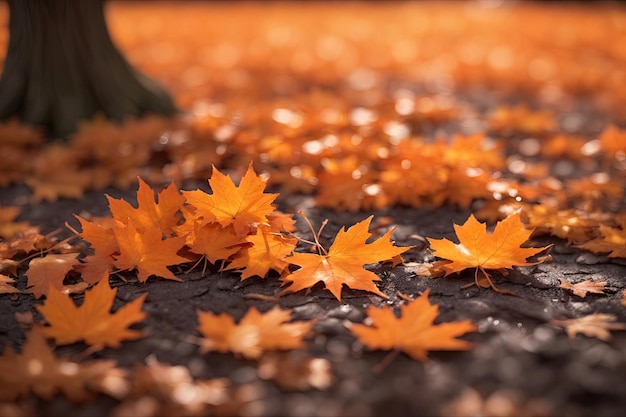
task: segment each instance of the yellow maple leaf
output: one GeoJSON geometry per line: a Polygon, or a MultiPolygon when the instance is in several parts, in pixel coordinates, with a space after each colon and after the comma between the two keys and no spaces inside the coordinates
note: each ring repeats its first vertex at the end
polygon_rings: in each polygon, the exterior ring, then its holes
{"type": "Polygon", "coordinates": [[[372,243],[365,243],[371,236],[368,230],[373,215],[354,225],[347,229],[343,228],[338,232],[333,243],[327,252],[322,254],[296,253],[286,259],[289,263],[300,266],[300,269],[282,278],[285,283],[291,282],[291,286],[282,291],[281,295],[290,292],[296,292],[313,286],[318,282],[323,282],[326,288],[340,301],[343,284],[352,289],[366,290],[385,298],[389,298],[377,288],[374,282],[381,280],[375,273],[363,269],[364,265],[390,260],[411,248],[412,247],[396,247],[390,239],[395,228],[391,229],[372,243]]]}
{"type": "Polygon", "coordinates": [[[275,305],[272,309],[262,314],[255,307],[251,307],[238,323],[228,313],[215,314],[211,312],[198,311],[199,329],[204,338],[199,341],[204,351],[232,352],[250,359],[257,359],[266,351],[298,349],[304,347],[303,337],[309,332],[314,322],[291,322],[291,310],[282,310],[275,305]]]}
{"type": "Polygon", "coordinates": [[[259,224],[264,224],[268,222],[267,216],[275,210],[272,203],[279,194],[264,193],[266,182],[255,174],[251,163],[237,188],[229,176],[220,172],[217,168],[213,167],[213,174],[209,180],[209,184],[212,190],[212,194],[208,194],[200,190],[188,191],[182,191],[188,203],[196,209],[194,220],[200,220],[202,225],[209,223],[217,223],[224,227],[232,224],[237,235],[246,236],[259,224]]]}
{"type": "Polygon", "coordinates": [[[438,305],[431,304],[428,299],[430,290],[426,290],[420,297],[400,307],[401,313],[399,318],[394,314],[393,309],[387,306],[382,307],[368,306],[366,313],[372,325],[349,323],[348,327],[355,336],[371,350],[399,350],[404,352],[414,359],[422,361],[426,359],[429,351],[436,350],[467,350],[473,345],[469,342],[455,338],[466,333],[474,331],[478,328],[469,321],[433,324],[438,315],[438,305]]]}
{"type": "Polygon", "coordinates": [[[94,348],[110,347],[117,348],[122,340],[131,340],[144,337],[140,331],[128,329],[129,326],[144,319],[146,314],[140,311],[147,293],[119,308],[115,313],[110,313],[117,290],[111,289],[107,280],[102,280],[86,293],[84,302],[80,307],[75,305],[71,298],[52,287],[50,288],[47,299],[43,305],[36,307],[50,326],[44,328],[44,334],[48,337],[53,338],[57,344],[62,345],[83,341],[94,348]]]}
{"type": "Polygon", "coordinates": [[[527,262],[527,258],[547,249],[551,246],[536,248],[523,248],[519,246],[526,242],[534,230],[526,230],[520,219],[520,213],[516,212],[497,224],[492,234],[486,232],[486,224],[478,222],[472,214],[462,226],[453,225],[459,241],[458,245],[447,239],[428,239],[433,255],[451,261],[440,266],[445,270],[445,276],[470,268],[476,268],[475,278],[477,285],[482,287],[489,286],[499,292],[514,294],[509,291],[498,289],[492,282],[485,270],[490,269],[503,269],[515,266],[525,266],[532,265],[542,262],[527,262]],[[478,278],[478,270],[483,273],[486,283],[478,278]]]}

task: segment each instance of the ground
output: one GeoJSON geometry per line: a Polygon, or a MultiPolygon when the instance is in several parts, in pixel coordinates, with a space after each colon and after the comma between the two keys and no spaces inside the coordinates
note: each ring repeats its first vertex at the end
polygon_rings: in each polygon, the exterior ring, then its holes
{"type": "MultiPolygon", "coordinates": [[[[155,140],[172,148],[154,148],[138,170],[116,170],[100,188],[87,184],[78,198],[50,197],[37,188],[50,186],[32,166],[0,190],[0,206],[20,206],[19,220],[38,226],[44,234],[61,228],[60,237],[72,236],[65,223],[79,229],[75,216],[108,216],[107,195],[136,203],[137,174],[163,185],[173,178],[180,190],[208,189],[212,162],[237,177],[251,160],[270,177],[268,191],[280,194],[275,203],[285,213],[304,211],[314,226],[329,218],[320,240],[327,246],[341,227],[348,227],[371,215],[397,226],[392,238],[397,246],[415,246],[404,254],[402,265],[368,265],[381,279],[377,287],[390,298],[344,288],[341,302],[319,285],[308,291],[277,297],[281,284],[277,273],[241,281],[239,275],[210,266],[205,276],[188,265],[171,268],[183,283],[153,277],[141,284],[132,272],[112,275],[109,283],[118,290],[114,310],[145,293],[146,320],[134,327],[148,332],[147,338],[124,342],[119,349],[105,348],[81,358],[83,343],[55,347],[56,356],[85,359],[114,359],[120,368],[129,369],[152,360],[185,367],[195,380],[227,378],[227,402],[195,409],[194,401],[157,391],[157,383],[140,398],[114,399],[103,394],[90,401],[74,403],[57,394],[49,401],[33,395],[1,406],[5,415],[115,415],[370,416],[389,415],[436,416],[617,416],[626,408],[626,332],[615,330],[608,341],[580,334],[570,337],[555,321],[601,313],[614,315],[617,323],[625,323],[626,260],[584,250],[549,231],[532,236],[529,246],[551,245],[549,261],[493,274],[497,287],[515,292],[515,297],[475,286],[473,270],[445,277],[428,277],[418,267],[434,260],[425,238],[455,238],[453,227],[488,205],[482,197],[468,204],[440,202],[427,193],[420,204],[377,204],[355,194],[326,204],[300,184],[270,180],[282,170],[307,167],[311,160],[286,157],[284,166],[270,150],[253,147],[274,137],[311,144],[324,135],[362,135],[366,147],[353,146],[354,154],[364,155],[386,131],[389,142],[418,136],[430,139],[449,133],[469,135],[483,132],[504,146],[505,176],[514,172],[529,183],[533,173],[517,170],[515,162],[547,164],[554,177],[569,191],[560,209],[576,209],[591,216],[596,206],[611,219],[625,211],[623,153],[607,159],[597,153],[578,161],[575,137],[595,142],[611,123],[623,128],[625,50],[626,11],[612,4],[591,11],[579,5],[554,6],[520,5],[492,9],[479,2],[473,6],[365,5],[353,2],[333,7],[333,17],[324,20],[331,5],[241,5],[112,3],[108,11],[110,27],[132,61],[172,90],[185,114],[155,140]],[[293,320],[316,320],[305,349],[283,353],[278,368],[266,362],[268,369],[283,370],[293,362],[300,377],[270,378],[258,362],[227,353],[201,352],[196,342],[199,311],[227,312],[238,319],[252,306],[264,312],[275,305],[293,310],[293,320]],[[478,329],[462,337],[474,345],[467,351],[431,352],[423,363],[400,353],[383,368],[389,352],[369,350],[349,332],[346,322],[363,322],[368,305],[398,307],[429,289],[431,302],[440,306],[439,321],[471,320],[478,329]],[[604,172],[610,179],[595,184],[617,184],[617,198],[602,196],[592,201],[573,193],[570,181],[591,177],[604,172]],[[580,297],[559,286],[562,281],[577,283],[586,280],[607,282],[604,293],[580,297]],[[570,135],[570,145],[557,157],[548,158],[542,147],[557,134],[570,135]],[[536,18],[536,28],[511,32],[525,18],[536,18]],[[318,357],[327,368],[306,371],[303,363],[318,357]],[[586,30],[575,31],[567,19],[576,19],[586,30]],[[380,119],[380,125],[358,119],[372,117],[380,119]],[[515,116],[514,105],[530,107],[515,116]],[[401,106],[415,105],[408,113],[401,106]]],[[[36,322],[42,321],[34,306],[45,301],[26,294],[0,294],[0,346],[20,347],[28,334],[14,314],[33,311],[36,322]]],[[[311,240],[311,234],[301,217],[297,217],[298,235],[311,240]]],[[[24,269],[19,270],[16,287],[26,290],[24,269]]],[[[429,169],[426,160],[413,161],[412,169],[429,169]]],[[[560,199],[560,189],[541,191],[560,199]]],[[[77,169],[94,175],[85,161],[77,169]]],[[[78,135],[89,138],[89,129],[78,135]]]]}

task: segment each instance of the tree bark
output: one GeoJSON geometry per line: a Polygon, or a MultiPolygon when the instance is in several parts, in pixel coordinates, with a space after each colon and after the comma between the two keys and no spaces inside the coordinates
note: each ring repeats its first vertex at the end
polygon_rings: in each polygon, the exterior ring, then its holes
{"type": "Polygon", "coordinates": [[[147,113],[171,115],[177,111],[169,94],[152,80],[134,69],[125,59],[111,40],[104,17],[103,0],[9,0],[9,43],[3,72],[0,82],[0,120],[18,117],[23,123],[46,128],[49,136],[53,138],[64,137],[74,132],[80,122],[91,118],[98,112],[119,123],[129,116],[140,116],[147,113]]]}

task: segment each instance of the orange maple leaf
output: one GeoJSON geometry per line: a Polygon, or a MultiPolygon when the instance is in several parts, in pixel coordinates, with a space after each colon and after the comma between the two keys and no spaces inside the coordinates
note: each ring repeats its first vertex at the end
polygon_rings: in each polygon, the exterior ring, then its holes
{"type": "Polygon", "coordinates": [[[271,268],[280,273],[288,269],[289,263],[285,258],[292,253],[296,246],[297,239],[293,237],[288,237],[279,233],[271,232],[267,226],[262,226],[257,229],[257,233],[246,237],[245,241],[252,244],[253,246],[245,247],[237,254],[233,260],[224,270],[241,269],[241,279],[244,280],[253,276],[265,277],[271,268]]]}
{"type": "Polygon", "coordinates": [[[114,218],[126,224],[129,219],[133,221],[138,231],[142,232],[150,228],[155,227],[159,228],[165,236],[170,236],[173,232],[173,227],[179,223],[180,217],[178,213],[185,200],[184,196],[181,195],[173,182],[166,188],[158,193],[158,203],[155,201],[154,190],[149,186],[140,178],[138,178],[139,188],[138,187],[137,198],[138,208],[134,208],[126,201],[122,199],[117,199],[107,196],[110,210],[114,218]]]}
{"type": "Polygon", "coordinates": [[[82,263],[76,268],[80,273],[84,281],[90,284],[94,284],[104,277],[108,276],[112,270],[114,261],[112,255],[119,252],[119,246],[112,228],[101,225],[87,220],[75,214],[75,218],[81,223],[82,232],[78,232],[66,223],[66,227],[70,229],[88,243],[93,250],[93,254],[91,254],[82,259],[82,263]]]}
{"type": "Polygon", "coordinates": [[[200,342],[203,351],[218,351],[223,353],[230,352],[241,355],[246,358],[253,359],[259,358],[266,351],[298,349],[304,347],[303,337],[309,333],[314,322],[291,322],[291,310],[281,310],[277,305],[262,315],[255,307],[251,307],[237,324],[232,316],[226,313],[215,314],[211,312],[198,311],[199,330],[204,337],[200,342]]]}
{"type": "Polygon", "coordinates": [[[190,223],[188,222],[176,228],[177,233],[181,233],[185,234],[186,245],[192,253],[204,256],[209,262],[214,263],[220,260],[226,260],[236,253],[241,249],[241,245],[246,242],[244,238],[236,234],[232,226],[223,227],[216,223],[210,223],[203,225],[198,222],[190,223]]]}
{"type": "Polygon", "coordinates": [[[306,288],[310,288],[318,282],[323,282],[328,290],[340,301],[343,284],[352,289],[360,289],[374,293],[385,298],[389,298],[378,289],[373,282],[381,280],[375,273],[365,270],[362,266],[392,259],[412,247],[396,247],[390,239],[395,228],[391,229],[378,239],[370,243],[365,243],[371,236],[368,230],[373,215],[352,226],[346,230],[342,228],[337,234],[333,243],[328,251],[322,254],[296,253],[286,259],[289,263],[300,266],[299,270],[282,278],[287,283],[291,281],[292,285],[282,291],[280,295],[290,292],[296,292],[306,288]]]}
{"type": "Polygon", "coordinates": [[[139,331],[128,329],[129,326],[144,319],[147,315],[140,311],[147,294],[143,295],[119,308],[115,313],[110,313],[118,289],[111,289],[107,280],[102,280],[89,291],[85,293],[84,303],[80,307],[76,306],[70,297],[51,287],[49,291],[47,299],[43,305],[36,307],[50,326],[44,328],[45,335],[55,340],[57,344],[64,345],[82,341],[96,349],[106,347],[119,348],[121,340],[131,340],[143,337],[143,333],[139,331]]]}
{"type": "Polygon", "coordinates": [[[163,239],[161,230],[156,228],[146,229],[144,233],[139,233],[132,221],[127,224],[116,222],[113,230],[120,248],[120,254],[114,256],[114,265],[121,270],[137,270],[137,275],[140,282],[145,282],[150,276],[154,275],[171,280],[180,281],[166,266],[189,262],[189,259],[180,256],[176,253],[185,245],[185,237],[175,237],[163,239]]]}
{"type": "Polygon", "coordinates": [[[266,183],[255,174],[251,163],[237,188],[229,176],[221,173],[217,168],[213,167],[213,173],[209,181],[213,194],[208,194],[200,190],[188,191],[182,191],[188,203],[196,208],[195,219],[200,220],[202,225],[214,222],[224,227],[232,224],[236,233],[240,236],[246,236],[259,224],[264,224],[268,222],[267,216],[275,210],[272,203],[279,194],[272,194],[264,193],[266,183]]]}
{"type": "Polygon", "coordinates": [[[21,354],[16,353],[9,346],[0,357],[0,401],[14,401],[22,397],[26,397],[31,391],[39,397],[49,400],[59,391],[73,401],[83,401],[92,399],[94,392],[101,392],[112,395],[121,394],[128,389],[123,370],[115,367],[115,362],[111,360],[98,360],[85,363],[77,363],[61,358],[55,357],[44,336],[41,328],[35,327],[29,334],[22,348],[21,354]]]}
{"type": "Polygon", "coordinates": [[[0,294],[15,293],[20,293],[21,291],[15,287],[16,281],[10,277],[6,275],[0,273],[0,294]]]}
{"type": "Polygon", "coordinates": [[[585,249],[595,253],[608,253],[608,257],[613,258],[626,258],[626,215],[622,215],[621,227],[613,227],[602,224],[599,225],[599,231],[601,236],[575,246],[577,247],[585,249]]]}
{"type": "Polygon", "coordinates": [[[429,290],[426,290],[419,298],[400,307],[400,318],[396,317],[392,308],[387,306],[381,307],[369,306],[366,312],[372,325],[349,323],[349,328],[354,335],[371,350],[397,350],[405,352],[414,359],[422,361],[427,358],[428,351],[437,350],[465,350],[471,348],[472,343],[455,338],[469,332],[475,331],[477,327],[469,321],[464,321],[436,324],[434,322],[438,315],[438,305],[431,304],[428,300],[429,290]]]}
{"type": "Polygon", "coordinates": [[[484,287],[490,286],[496,291],[509,294],[514,294],[509,291],[497,289],[485,270],[511,268],[515,266],[523,266],[534,265],[541,262],[526,262],[527,258],[547,249],[552,245],[539,248],[523,248],[519,246],[527,241],[534,230],[526,230],[520,219],[520,213],[517,212],[498,222],[492,234],[487,234],[485,223],[479,223],[472,214],[462,226],[454,225],[455,231],[460,243],[456,244],[446,239],[428,239],[431,249],[437,257],[451,261],[442,265],[446,276],[470,268],[476,268],[475,280],[477,285],[484,287]],[[486,281],[479,280],[478,273],[479,269],[483,274],[486,281]]]}
{"type": "Polygon", "coordinates": [[[28,279],[28,288],[32,291],[37,299],[47,294],[51,285],[58,290],[62,289],[64,280],[68,272],[72,270],[75,266],[79,265],[79,261],[76,258],[78,253],[70,253],[68,254],[50,254],[46,256],[34,259],[30,261],[28,269],[25,274],[28,279]]]}

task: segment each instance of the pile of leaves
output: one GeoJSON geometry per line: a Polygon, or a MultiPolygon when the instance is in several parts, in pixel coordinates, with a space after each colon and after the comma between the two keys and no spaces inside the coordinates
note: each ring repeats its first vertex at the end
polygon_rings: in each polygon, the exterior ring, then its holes
{"type": "MultiPolygon", "coordinates": [[[[117,125],[99,118],[86,122],[74,136],[60,140],[16,121],[0,124],[0,188],[26,186],[32,191],[30,203],[82,197],[87,190],[137,188],[134,202],[105,196],[111,216],[99,217],[76,213],[79,228],[66,223],[65,234],[19,220],[21,206],[0,205],[0,296],[38,299],[32,312],[15,316],[25,329],[26,338],[18,351],[8,345],[0,358],[0,410],[28,415],[31,394],[49,401],[58,393],[79,403],[103,393],[118,400],[113,414],[238,415],[247,395],[224,379],[196,379],[186,367],[161,363],[153,357],[130,368],[96,356],[105,349],[122,349],[125,342],[151,336],[141,327],[148,314],[142,309],[152,282],[169,279],[184,287],[189,271],[201,271],[202,280],[229,275],[280,282],[279,292],[255,296],[274,305],[266,310],[251,307],[239,318],[224,312],[196,310],[197,327],[187,335],[200,352],[228,354],[254,362],[258,374],[287,390],[329,389],[334,381],[329,362],[306,351],[307,344],[316,337],[315,320],[292,320],[292,311],[278,306],[282,296],[328,295],[340,302],[346,293],[365,292],[377,300],[364,307],[365,321],[344,323],[355,341],[368,349],[391,352],[374,372],[380,372],[400,352],[424,362],[430,351],[472,349],[471,336],[478,326],[468,320],[441,322],[428,290],[420,294],[390,294],[381,289],[384,273],[408,266],[422,279],[450,279],[472,269],[476,286],[505,298],[516,294],[495,284],[493,275],[506,282],[508,269],[549,262],[553,242],[618,261],[626,259],[626,126],[618,111],[624,103],[625,56],[616,39],[626,39],[615,17],[568,8],[566,25],[550,9],[544,16],[531,6],[457,13],[462,5],[427,5],[430,24],[408,4],[391,8],[360,5],[361,22],[351,17],[350,7],[340,8],[319,27],[328,10],[315,5],[282,5],[271,15],[248,4],[237,10],[208,8],[216,25],[199,24],[195,10],[158,4],[155,16],[169,16],[167,23],[196,22],[184,30],[162,31],[149,20],[137,36],[130,23],[146,12],[142,5],[112,5],[110,27],[132,60],[167,83],[186,113],[173,121],[151,116],[117,125]],[[342,226],[327,248],[319,241],[328,219],[316,230],[302,208],[291,214],[277,209],[277,198],[295,195],[312,196],[315,206],[354,213],[384,212],[394,206],[429,209],[453,206],[468,214],[463,225],[448,225],[457,238],[420,237],[421,262],[406,263],[401,256],[415,247],[394,245],[394,221],[367,215],[364,221],[342,226]],[[483,103],[473,89],[479,86],[519,101],[483,103]],[[122,286],[138,286],[146,292],[122,303],[115,297],[122,286]],[[373,38],[364,27],[381,20],[400,21],[373,38]],[[83,349],[71,359],[55,353],[66,344],[83,349]],[[183,185],[208,180],[208,187],[188,190],[183,185]],[[161,50],[156,54],[146,40],[158,37],[161,50]],[[594,126],[586,114],[606,118],[594,126]],[[598,65],[578,65],[580,55],[598,65]],[[519,24],[525,18],[535,22],[532,28],[519,24]],[[297,219],[309,229],[297,229],[297,219]],[[394,297],[400,305],[384,303],[394,297]]],[[[580,333],[608,341],[612,330],[626,329],[612,314],[596,313],[552,322],[573,337],[580,333]]],[[[605,293],[606,281],[569,282],[563,278],[559,286],[579,297],[605,293]]]]}

